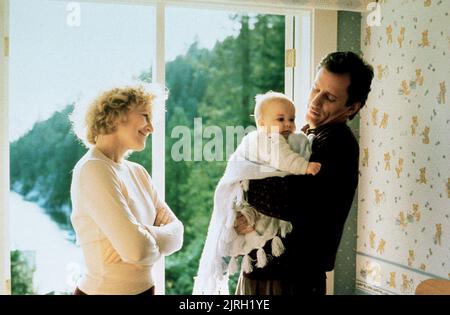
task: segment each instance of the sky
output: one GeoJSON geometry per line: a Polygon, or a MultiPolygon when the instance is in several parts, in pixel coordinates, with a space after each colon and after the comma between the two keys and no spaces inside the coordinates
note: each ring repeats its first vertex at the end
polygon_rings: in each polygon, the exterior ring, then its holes
{"type": "MultiPolygon", "coordinates": [[[[149,69],[154,59],[155,36],[154,31],[154,10],[152,6],[91,3],[78,3],[80,10],[79,19],[73,19],[77,10],[69,6],[70,1],[40,0],[12,0],[10,4],[10,127],[10,141],[14,141],[31,129],[35,122],[49,118],[53,112],[63,109],[67,104],[79,100],[90,98],[100,91],[115,85],[133,84],[137,82],[135,78],[145,69],[149,69]]],[[[217,41],[221,41],[228,36],[237,34],[239,28],[229,17],[232,12],[213,10],[167,7],[166,12],[166,61],[173,60],[177,55],[184,54],[189,46],[197,39],[201,47],[211,49],[217,41]]]]}

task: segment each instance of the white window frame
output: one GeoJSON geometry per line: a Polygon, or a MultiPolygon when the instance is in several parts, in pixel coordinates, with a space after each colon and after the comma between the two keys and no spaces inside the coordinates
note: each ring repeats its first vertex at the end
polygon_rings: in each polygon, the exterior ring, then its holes
{"type": "Polygon", "coordinates": [[[285,30],[286,40],[286,49],[295,49],[295,67],[285,67],[285,92],[294,102],[296,109],[296,126],[300,129],[305,123],[304,118],[306,111],[307,100],[311,84],[313,74],[311,72],[312,52],[311,25],[313,14],[312,10],[304,11],[302,14],[286,16],[285,30]]]}
{"type": "Polygon", "coordinates": [[[0,266],[0,295],[7,295],[11,294],[10,256],[9,235],[9,168],[9,148],[8,99],[9,83],[8,54],[9,46],[7,41],[9,38],[9,0],[4,0],[0,2],[0,175],[0,266]]]}
{"type": "MultiPolygon", "coordinates": [[[[161,198],[165,201],[165,111],[160,109],[156,114],[160,116],[154,118],[154,132],[152,135],[152,178],[156,188],[161,198]]],[[[165,86],[165,6],[158,2],[156,5],[155,31],[156,29],[155,64],[152,68],[156,71],[152,72],[154,82],[165,86]]],[[[154,266],[155,288],[155,294],[160,295],[165,294],[165,258],[161,258],[154,266]]]]}
{"type": "MultiPolygon", "coordinates": [[[[294,9],[283,7],[283,4],[267,6],[254,4],[232,5],[212,3],[206,4],[200,8],[207,9],[228,10],[236,12],[248,11],[263,14],[273,14],[284,15],[286,19],[285,38],[286,48],[296,48],[296,68],[286,68],[285,75],[285,91],[287,95],[293,98],[298,110],[297,125],[302,126],[308,92],[315,73],[314,68],[320,58],[324,53],[336,50],[337,28],[333,21],[333,15],[337,16],[337,11],[323,10],[294,9]],[[328,44],[324,44],[329,38],[333,39],[328,44]]],[[[0,5],[0,46],[1,50],[0,61],[0,170],[1,177],[0,194],[0,294],[11,294],[10,285],[9,204],[9,146],[8,123],[8,101],[9,81],[8,57],[4,56],[4,38],[9,36],[9,0],[1,0],[0,5]]],[[[135,5],[153,5],[156,10],[156,16],[154,28],[156,33],[155,61],[153,77],[153,82],[165,84],[165,7],[183,7],[198,8],[198,2],[161,0],[79,0],[78,2],[86,2],[135,5]]],[[[165,198],[165,117],[155,121],[155,129],[152,139],[152,176],[156,187],[161,197],[165,198]]],[[[162,259],[155,269],[156,294],[164,294],[165,290],[164,262],[162,259]]]]}

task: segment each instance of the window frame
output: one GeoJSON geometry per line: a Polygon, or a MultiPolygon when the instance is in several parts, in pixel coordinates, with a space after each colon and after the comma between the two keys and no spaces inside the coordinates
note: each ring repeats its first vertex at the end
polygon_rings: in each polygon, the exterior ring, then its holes
{"type": "Polygon", "coordinates": [[[8,136],[9,124],[8,119],[9,115],[8,111],[9,73],[9,62],[8,57],[9,51],[9,0],[0,1],[0,149],[0,233],[0,295],[4,295],[11,294],[10,256],[9,249],[9,182],[9,134],[8,136]]]}

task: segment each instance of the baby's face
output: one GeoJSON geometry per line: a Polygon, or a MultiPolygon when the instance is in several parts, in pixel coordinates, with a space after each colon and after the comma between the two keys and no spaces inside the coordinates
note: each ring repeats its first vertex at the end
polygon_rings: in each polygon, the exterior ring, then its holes
{"type": "Polygon", "coordinates": [[[259,126],[265,128],[270,133],[277,132],[281,134],[286,138],[292,133],[296,130],[295,121],[295,109],[293,105],[289,102],[284,100],[275,99],[267,101],[263,106],[261,113],[261,117],[259,126]]]}

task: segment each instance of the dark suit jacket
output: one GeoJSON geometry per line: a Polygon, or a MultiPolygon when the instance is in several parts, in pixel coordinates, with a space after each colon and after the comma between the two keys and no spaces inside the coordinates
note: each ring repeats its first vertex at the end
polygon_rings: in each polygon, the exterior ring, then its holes
{"type": "MultiPolygon", "coordinates": [[[[250,181],[247,201],[262,213],[274,217],[291,221],[293,225],[293,231],[283,240],[286,250],[282,256],[269,259],[268,265],[262,269],[254,267],[254,271],[243,276],[253,279],[303,279],[308,275],[322,274],[333,269],[338,246],[341,238],[345,221],[349,213],[358,182],[359,145],[349,127],[344,123],[334,123],[318,127],[314,132],[316,136],[312,145],[312,154],[310,160],[322,163],[320,172],[316,176],[306,175],[288,176],[283,178],[277,177],[250,181]]],[[[269,241],[265,247],[266,253],[271,253],[271,245],[269,241]]],[[[256,259],[256,250],[250,254],[256,259]]]]}

